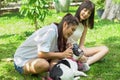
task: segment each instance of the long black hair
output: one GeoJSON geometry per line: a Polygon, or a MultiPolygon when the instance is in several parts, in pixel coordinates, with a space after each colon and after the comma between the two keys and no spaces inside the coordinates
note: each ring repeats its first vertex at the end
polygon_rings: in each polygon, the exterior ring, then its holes
{"type": "Polygon", "coordinates": [[[79,24],[79,23],[78,19],[74,16],[72,14],[68,13],[69,14],[66,14],[63,18],[60,23],[54,23],[57,25],[58,31],[58,39],[57,44],[58,42],[58,48],[61,53],[62,51],[66,50],[66,48],[67,38],[66,40],[63,36],[63,25],[65,21],[68,25],[78,26],[79,24]]]}
{"type": "Polygon", "coordinates": [[[81,10],[85,8],[90,10],[91,12],[91,14],[89,18],[85,20],[82,21],[82,24],[89,27],[91,29],[95,28],[94,27],[94,17],[95,11],[95,7],[94,3],[93,3],[89,0],[84,0],[78,8],[75,15],[77,17],[80,23],[80,14],[81,10]]]}

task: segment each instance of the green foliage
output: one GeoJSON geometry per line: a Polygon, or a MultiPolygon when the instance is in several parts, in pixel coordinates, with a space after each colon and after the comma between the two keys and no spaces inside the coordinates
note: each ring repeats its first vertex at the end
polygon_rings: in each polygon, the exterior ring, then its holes
{"type": "Polygon", "coordinates": [[[54,2],[58,2],[58,0],[53,0],[54,2]]]}
{"type": "Polygon", "coordinates": [[[120,0],[113,0],[113,2],[118,3],[120,4],[120,0]]]}
{"type": "Polygon", "coordinates": [[[46,7],[47,3],[47,2],[44,1],[46,0],[23,0],[23,4],[24,3],[21,8],[20,10],[21,14],[24,14],[24,16],[27,16],[31,19],[35,18],[35,17],[41,20],[42,21],[43,21],[48,12],[48,8],[46,7]]]}
{"type": "Polygon", "coordinates": [[[104,9],[105,4],[105,0],[93,0],[92,2],[96,3],[95,4],[96,9],[104,9]]]}
{"type": "Polygon", "coordinates": [[[33,20],[33,21],[37,28],[38,25],[35,24],[37,24],[37,20],[39,20],[43,22],[45,18],[48,13],[48,9],[47,6],[48,8],[46,0],[22,0],[23,4],[21,8],[20,9],[21,15],[22,13],[25,17],[26,16],[32,20],[33,20]]]}

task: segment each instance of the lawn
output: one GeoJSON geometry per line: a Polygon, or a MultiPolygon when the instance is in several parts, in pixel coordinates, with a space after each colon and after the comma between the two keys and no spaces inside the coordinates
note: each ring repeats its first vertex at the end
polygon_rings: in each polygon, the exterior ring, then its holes
{"type": "MultiPolygon", "coordinates": [[[[96,14],[95,19],[95,28],[92,30],[88,30],[87,36],[86,37],[86,41],[85,45],[88,47],[102,45],[106,45],[109,49],[109,53],[106,57],[105,55],[104,59],[103,59],[92,65],[90,71],[86,72],[88,75],[88,77],[81,77],[82,80],[120,80],[120,57],[119,59],[120,53],[120,22],[118,21],[101,20],[96,14]]],[[[10,14],[5,14],[1,16],[0,17],[0,80],[41,80],[31,76],[25,76],[21,75],[17,72],[14,69],[13,62],[11,61],[6,61],[7,58],[13,58],[13,56],[17,47],[31,34],[35,31],[35,29],[30,20],[29,19],[22,16],[18,13],[8,13],[10,14]]],[[[67,13],[60,13],[56,14],[55,10],[51,10],[51,15],[48,15],[45,19],[44,23],[40,22],[39,23],[40,27],[41,26],[47,25],[53,22],[59,22],[62,16],[63,16],[67,13]]],[[[70,9],[70,13],[74,14],[76,9],[76,7],[71,7],[70,9]]]]}

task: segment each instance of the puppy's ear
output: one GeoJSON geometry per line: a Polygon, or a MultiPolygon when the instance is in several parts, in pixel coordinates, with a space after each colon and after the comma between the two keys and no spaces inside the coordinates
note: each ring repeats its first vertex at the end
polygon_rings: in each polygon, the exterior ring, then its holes
{"type": "Polygon", "coordinates": [[[58,62],[60,64],[61,63],[69,67],[70,69],[71,67],[68,61],[66,60],[60,60],[62,61],[58,62]]]}

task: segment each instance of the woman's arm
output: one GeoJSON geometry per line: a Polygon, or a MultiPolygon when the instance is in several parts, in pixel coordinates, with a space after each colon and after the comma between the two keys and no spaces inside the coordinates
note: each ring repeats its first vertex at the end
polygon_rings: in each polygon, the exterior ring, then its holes
{"type": "Polygon", "coordinates": [[[61,53],[63,52],[39,52],[38,55],[40,58],[51,59],[60,59],[64,58],[63,54],[61,53]]]}
{"type": "Polygon", "coordinates": [[[80,48],[84,48],[85,36],[86,38],[87,30],[89,28],[85,27],[84,26],[84,30],[80,39],[80,40],[79,44],[80,48]]]}
{"type": "Polygon", "coordinates": [[[64,52],[42,52],[42,51],[38,53],[38,57],[48,59],[59,59],[68,58],[72,57],[73,53],[72,48],[71,47],[67,48],[64,52]]]}

